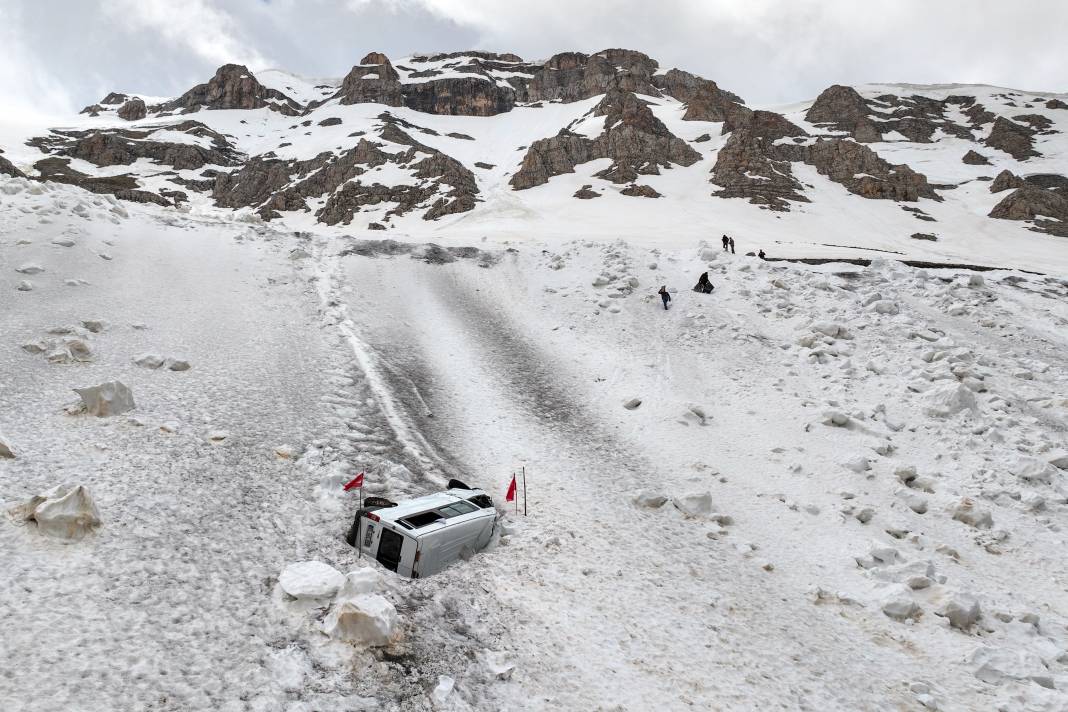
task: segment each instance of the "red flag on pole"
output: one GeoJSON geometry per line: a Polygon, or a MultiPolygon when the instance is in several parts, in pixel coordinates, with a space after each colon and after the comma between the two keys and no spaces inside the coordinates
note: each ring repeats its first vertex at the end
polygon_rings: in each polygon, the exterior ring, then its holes
{"type": "Polygon", "coordinates": [[[344,491],[349,491],[353,489],[362,489],[364,482],[364,472],[361,472],[352,480],[343,486],[344,491]]]}
{"type": "Polygon", "coordinates": [[[516,494],[516,479],[514,473],[507,490],[506,497],[506,502],[511,502],[515,500],[516,494]]]}

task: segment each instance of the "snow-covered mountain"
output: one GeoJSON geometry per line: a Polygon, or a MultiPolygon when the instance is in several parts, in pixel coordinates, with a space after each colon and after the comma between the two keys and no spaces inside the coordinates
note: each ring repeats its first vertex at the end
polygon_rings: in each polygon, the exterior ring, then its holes
{"type": "Polygon", "coordinates": [[[467,52],[399,58],[371,52],[342,79],[307,80],[274,69],[254,74],[242,66],[223,65],[209,81],[174,99],[112,93],[71,121],[8,149],[1,169],[200,214],[222,210],[248,212],[289,227],[355,233],[385,229],[397,235],[520,236],[529,233],[607,237],[656,235],[679,244],[728,232],[773,255],[866,257],[885,250],[931,261],[980,262],[1037,269],[1048,266],[1050,236],[1068,236],[1068,95],[967,85],[830,87],[810,103],[767,109],[752,108],[714,82],[678,69],[665,69],[640,51],[613,49],[590,55],[570,51],[536,63],[511,54],[467,52]]]}
{"type": "Polygon", "coordinates": [[[977,86],[833,86],[812,101],[771,110],[633,51],[612,50],[529,63],[513,55],[471,53],[395,59],[371,53],[343,79],[309,79],[230,66],[178,98],[113,93],[61,127],[25,126],[0,117],[0,681],[0,710],[315,712],[541,710],[902,710],[1060,712],[1068,707],[1068,244],[1064,232],[1065,95],[977,86]],[[364,494],[400,500],[441,490],[453,477],[492,493],[498,518],[492,545],[427,578],[400,578],[343,539],[364,494]],[[503,501],[514,472],[520,473],[522,507],[503,501]],[[723,232],[737,239],[737,254],[720,247],[723,232]],[[703,272],[716,290],[690,291],[703,272]],[[342,488],[362,471],[361,494],[342,488]]]}

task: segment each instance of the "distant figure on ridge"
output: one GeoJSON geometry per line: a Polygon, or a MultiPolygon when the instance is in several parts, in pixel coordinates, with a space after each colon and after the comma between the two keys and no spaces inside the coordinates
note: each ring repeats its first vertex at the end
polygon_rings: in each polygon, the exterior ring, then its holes
{"type": "Polygon", "coordinates": [[[714,288],[709,279],[708,272],[706,271],[701,275],[697,284],[694,288],[694,291],[707,294],[711,293],[714,288]]]}
{"type": "Polygon", "coordinates": [[[762,260],[766,260],[766,256],[764,251],[762,250],[764,249],[760,249],[758,253],[758,257],[762,260]]]}
{"type": "Polygon", "coordinates": [[[666,285],[665,285],[660,288],[658,294],[661,296],[665,310],[669,309],[669,302],[671,301],[671,297],[667,290],[666,285]]]}
{"type": "Polygon", "coordinates": [[[722,241],[723,249],[725,252],[729,250],[730,239],[725,233],[722,237],[722,241]]]}
{"type": "Polygon", "coordinates": [[[728,240],[731,254],[735,254],[735,242],[733,237],[729,237],[728,240]]]}

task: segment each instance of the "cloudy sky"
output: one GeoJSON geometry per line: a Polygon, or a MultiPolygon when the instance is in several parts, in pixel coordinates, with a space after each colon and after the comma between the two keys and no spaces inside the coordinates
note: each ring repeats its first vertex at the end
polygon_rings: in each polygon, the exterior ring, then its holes
{"type": "Polygon", "coordinates": [[[893,0],[879,4],[851,0],[0,0],[0,45],[6,52],[0,67],[0,101],[4,111],[61,115],[96,101],[112,89],[162,96],[176,95],[210,77],[217,66],[230,61],[247,64],[252,70],[276,67],[313,77],[341,76],[370,49],[395,57],[417,52],[476,48],[515,52],[531,60],[565,50],[593,51],[618,46],[645,51],[666,67],[677,66],[710,78],[755,104],[785,103],[811,97],[830,84],[883,81],[987,83],[1024,89],[1068,92],[1068,46],[1062,31],[1068,24],[1068,2],[1061,0],[893,0]]]}

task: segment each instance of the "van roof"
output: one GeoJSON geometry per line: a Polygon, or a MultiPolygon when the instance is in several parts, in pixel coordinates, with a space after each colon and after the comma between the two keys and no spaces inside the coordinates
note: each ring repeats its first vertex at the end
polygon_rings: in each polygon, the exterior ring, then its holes
{"type": "MultiPolygon", "coordinates": [[[[444,491],[424,496],[398,503],[396,507],[390,507],[376,510],[375,514],[384,522],[395,523],[399,520],[409,516],[436,509],[460,500],[467,500],[475,496],[486,493],[480,489],[451,489],[444,491]]],[[[491,509],[486,511],[493,512],[495,517],[495,511],[491,509]]],[[[465,518],[471,516],[466,514],[465,518]]]]}

